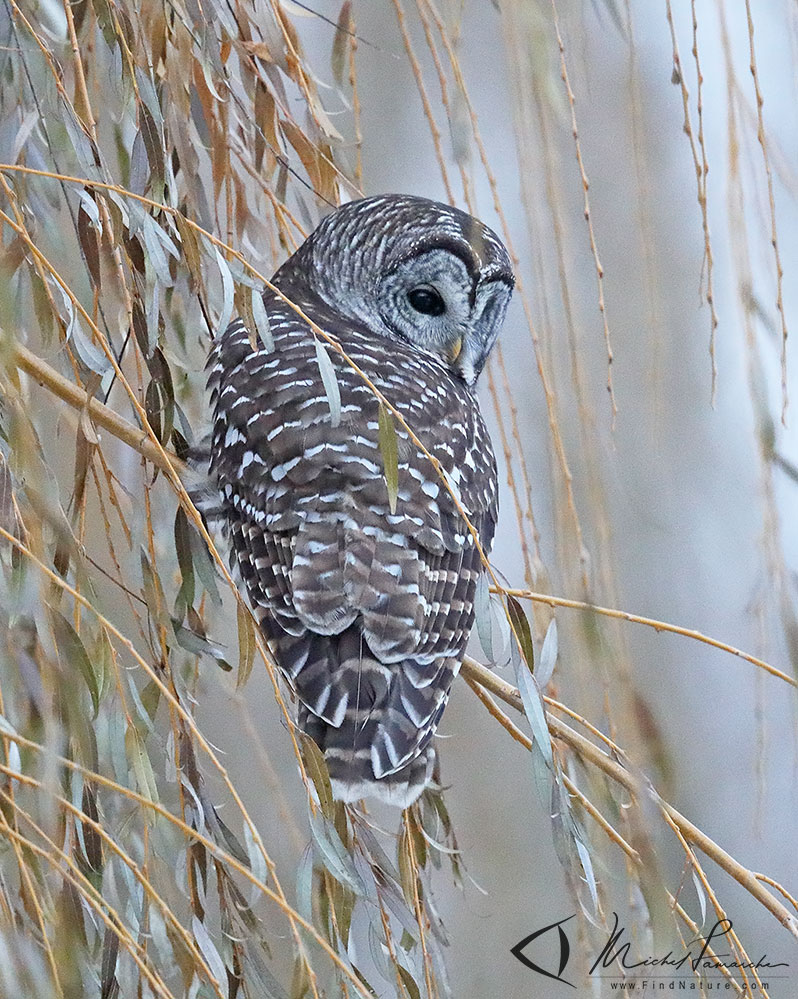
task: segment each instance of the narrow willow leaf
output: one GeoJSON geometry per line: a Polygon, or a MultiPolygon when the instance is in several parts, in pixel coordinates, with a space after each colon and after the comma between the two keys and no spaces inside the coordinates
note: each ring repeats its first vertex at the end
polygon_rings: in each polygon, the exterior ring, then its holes
{"type": "Polygon", "coordinates": [[[274,341],[272,335],[268,318],[263,300],[262,292],[256,288],[251,289],[251,301],[252,313],[256,328],[257,334],[265,350],[271,353],[274,349],[274,341]]]}
{"type": "Polygon", "coordinates": [[[8,158],[8,163],[16,163],[19,156],[40,119],[39,111],[35,108],[29,110],[23,114],[20,126],[16,133],[8,158]]]}
{"type": "Polygon", "coordinates": [[[341,7],[337,21],[336,30],[334,38],[331,59],[331,65],[334,79],[339,87],[343,85],[351,28],[351,0],[345,0],[341,7]]]}
{"type": "Polygon", "coordinates": [[[216,582],[216,569],[204,540],[196,530],[190,531],[194,568],[204,588],[216,606],[221,608],[222,602],[216,582]]]}
{"type": "Polygon", "coordinates": [[[191,550],[190,527],[185,512],[182,507],[178,505],[174,525],[174,536],[176,553],[182,580],[180,592],[187,606],[192,606],[194,602],[195,588],[193,562],[191,550]]]}
{"type": "Polygon", "coordinates": [[[373,922],[370,922],[368,930],[369,940],[369,951],[373,962],[378,972],[386,982],[390,982],[394,979],[389,962],[388,949],[383,939],[377,930],[373,922]]]}
{"type": "Polygon", "coordinates": [[[162,408],[159,387],[155,379],[151,379],[148,384],[145,394],[145,413],[149,427],[151,428],[155,436],[162,444],[166,443],[162,428],[161,417],[162,408]]]}
{"type": "Polygon", "coordinates": [[[91,193],[86,189],[82,189],[79,193],[81,209],[85,212],[88,217],[93,228],[101,232],[101,226],[99,210],[95,200],[91,193]]]}
{"type": "Polygon", "coordinates": [[[97,873],[101,872],[103,868],[103,857],[102,842],[99,832],[90,822],[99,823],[100,818],[96,800],[96,789],[90,784],[83,786],[81,805],[81,809],[91,822],[80,821],[76,824],[81,828],[83,836],[83,849],[86,860],[92,872],[97,873]]]}
{"type": "Polygon", "coordinates": [[[420,991],[418,986],[410,972],[401,965],[397,963],[396,968],[404,986],[408,993],[410,999],[420,999],[420,991]]]}
{"type": "Polygon", "coordinates": [[[291,986],[290,999],[305,999],[310,989],[310,982],[305,955],[298,953],[295,958],[291,986]]]}
{"type": "Polygon", "coordinates": [[[365,888],[349,854],[342,842],[333,824],[319,813],[313,814],[311,810],[310,817],[310,826],[313,837],[325,866],[332,876],[352,890],[356,895],[363,897],[366,893],[365,888]]]}
{"type": "Polygon", "coordinates": [[[141,221],[141,237],[144,241],[147,262],[151,265],[159,282],[169,288],[173,283],[169,268],[166,252],[159,236],[162,232],[161,228],[150,215],[145,214],[141,221]]]}
{"type": "MultiPolygon", "coordinates": [[[[368,863],[372,866],[379,868],[382,874],[399,887],[399,874],[393,862],[385,852],[375,836],[369,829],[364,827],[359,830],[358,835],[359,844],[364,847],[368,857],[368,863]]],[[[356,856],[365,863],[365,859],[358,854],[356,856]]],[[[365,881],[371,880],[364,877],[365,881]]]]}
{"type": "Polygon", "coordinates": [[[65,127],[70,141],[84,171],[84,176],[92,180],[100,179],[97,165],[98,155],[95,143],[91,140],[71,105],[62,100],[61,105],[61,121],[65,127]]]}
{"type": "Polygon", "coordinates": [[[491,614],[491,604],[489,586],[486,573],[482,572],[477,581],[474,600],[475,621],[480,644],[488,663],[494,663],[492,623],[491,614]]]}
{"type": "Polygon", "coordinates": [[[168,621],[165,611],[165,599],[160,579],[151,567],[147,553],[143,545],[140,549],[140,559],[143,583],[144,597],[149,613],[156,622],[163,627],[168,627],[168,621]]]}
{"type": "Polygon", "coordinates": [[[279,158],[277,181],[275,188],[275,193],[278,201],[282,204],[286,203],[287,191],[287,185],[289,173],[287,164],[283,158],[279,158]]]}
{"type": "Polygon", "coordinates": [[[177,213],[175,219],[182,246],[184,258],[188,266],[189,277],[192,290],[202,287],[202,274],[198,239],[195,230],[190,226],[182,213],[177,213]]]}
{"type": "Polygon", "coordinates": [[[94,666],[94,671],[97,677],[99,689],[99,699],[100,703],[114,686],[113,663],[113,650],[106,629],[101,627],[96,640],[92,648],[92,662],[94,666]]]}
{"type": "Polygon", "coordinates": [[[330,411],[331,426],[336,427],[340,424],[341,414],[341,398],[336,373],[326,348],[317,338],[315,344],[316,357],[330,411]]]}
{"type": "Polygon", "coordinates": [[[123,713],[114,711],[104,713],[104,720],[107,727],[107,744],[110,751],[102,757],[106,760],[110,759],[114,778],[119,784],[127,783],[129,771],[125,742],[127,723],[123,713]]]}
{"type": "Polygon", "coordinates": [[[535,670],[535,675],[541,690],[545,689],[551,679],[556,663],[558,655],[558,637],[556,620],[552,618],[547,629],[540,655],[539,662],[535,670]]]}
{"type": "Polygon", "coordinates": [[[514,597],[507,595],[507,606],[510,622],[522,654],[531,673],[534,669],[534,649],[529,622],[521,605],[514,597]]]}
{"type": "Polygon", "coordinates": [[[91,661],[80,637],[67,619],[58,611],[51,607],[50,612],[51,622],[59,659],[65,667],[74,666],[78,669],[86,683],[90,694],[94,713],[92,717],[96,719],[99,709],[99,696],[100,686],[91,661]]]}
{"type": "Polygon", "coordinates": [[[114,999],[119,993],[119,984],[115,975],[117,963],[119,946],[119,936],[114,927],[106,927],[104,936],[101,966],[101,999],[114,999]]]}
{"type": "Polygon", "coordinates": [[[312,900],[313,866],[313,851],[312,844],[308,844],[301,857],[297,866],[296,883],[297,912],[311,924],[313,919],[312,900]]]}
{"type": "Polygon", "coordinates": [[[22,774],[22,769],[21,758],[19,748],[16,742],[9,741],[7,753],[7,761],[9,769],[15,773],[22,774]]]}
{"type": "Polygon", "coordinates": [[[132,303],[132,327],[135,338],[139,348],[143,356],[148,359],[151,353],[148,332],[148,325],[144,310],[140,298],[136,297],[132,303]]]}
{"type": "Polygon", "coordinates": [[[132,193],[145,194],[150,188],[150,180],[151,172],[144,138],[140,129],[135,135],[130,154],[129,177],[128,184],[132,193]]]}
{"type": "Polygon", "coordinates": [[[4,716],[0,714],[0,733],[6,735],[10,736],[13,738],[19,738],[19,734],[12,724],[4,716]]]}
{"type": "Polygon", "coordinates": [[[693,871],[692,876],[693,882],[696,890],[701,911],[701,922],[700,926],[704,926],[706,922],[706,898],[703,886],[695,871],[693,871]]]}
{"type": "Polygon", "coordinates": [[[378,418],[378,435],[380,451],[383,459],[384,473],[388,494],[390,513],[395,514],[397,505],[398,493],[398,443],[392,413],[380,402],[378,418]]]}
{"type": "Polygon", "coordinates": [[[497,596],[491,594],[490,601],[491,618],[494,640],[494,651],[496,655],[495,662],[497,666],[504,667],[515,661],[513,653],[516,659],[521,657],[517,654],[517,645],[513,638],[512,629],[503,605],[497,596]]]}
{"type": "Polygon", "coordinates": [[[208,965],[212,975],[220,986],[224,987],[227,981],[227,974],[223,961],[204,924],[194,915],[192,919],[192,928],[194,937],[199,948],[208,965]]]}
{"type": "MultiPolygon", "coordinates": [[[[268,871],[263,851],[256,842],[248,823],[245,820],[243,828],[249,866],[252,873],[261,883],[266,884],[268,880],[268,871]]],[[[250,895],[250,906],[254,905],[256,899],[261,892],[258,886],[253,885],[250,895]]]]}
{"type": "Polygon", "coordinates": [[[151,801],[158,802],[159,798],[154,772],[148,755],[144,741],[134,725],[129,725],[126,730],[125,745],[126,753],[129,765],[135,777],[139,792],[151,801]]]}
{"type": "Polygon", "coordinates": [[[100,374],[104,374],[110,367],[108,359],[85,334],[71,298],[60,288],[68,316],[66,334],[66,339],[72,343],[81,360],[87,368],[100,374]]]}
{"type": "Polygon", "coordinates": [[[127,673],[127,680],[130,693],[136,707],[139,721],[135,723],[141,737],[146,739],[146,734],[152,730],[155,713],[157,709],[157,702],[153,705],[151,691],[148,692],[148,698],[145,703],[144,692],[153,685],[157,692],[159,688],[151,681],[145,685],[143,691],[140,692],[133,674],[127,673]]]}
{"type": "Polygon", "coordinates": [[[239,689],[245,686],[253,668],[256,645],[256,638],[251,615],[238,604],[237,609],[238,643],[239,647],[239,664],[235,688],[239,689]]]}
{"type": "Polygon", "coordinates": [[[162,185],[165,177],[165,162],[161,135],[149,109],[143,101],[138,104],[139,116],[139,128],[145,147],[153,180],[156,185],[162,185]]]}
{"type": "MultiPolygon", "coordinates": [[[[260,999],[288,999],[287,994],[280,985],[253,944],[247,940],[247,949],[245,959],[247,991],[260,999]]],[[[243,993],[239,992],[239,996],[243,993]]]]}
{"type": "Polygon", "coordinates": [[[86,202],[82,201],[77,219],[77,230],[79,242],[84,256],[93,286],[99,290],[102,281],[101,274],[97,228],[91,223],[91,218],[85,209],[86,203],[92,203],[88,197],[86,202]]]}
{"type": "Polygon", "coordinates": [[[217,329],[217,335],[223,333],[229,324],[232,315],[234,303],[234,284],[231,272],[227,262],[220,252],[218,248],[214,247],[217,264],[219,268],[221,276],[223,289],[223,302],[219,322],[217,329]]]}
{"type": "Polygon", "coordinates": [[[415,906],[414,888],[417,888],[416,876],[410,853],[407,830],[405,826],[400,836],[398,846],[398,862],[400,878],[400,883],[405,900],[411,909],[415,906]]]}
{"type": "Polygon", "coordinates": [[[163,126],[163,118],[156,90],[153,82],[149,74],[139,67],[136,67],[136,80],[138,93],[143,103],[149,111],[152,118],[159,128],[163,126]]]}
{"type": "Polygon", "coordinates": [[[203,635],[190,628],[186,627],[173,617],[171,621],[175,637],[181,648],[193,655],[205,655],[211,658],[227,673],[233,669],[227,660],[225,651],[221,646],[210,641],[203,635]]]}
{"type": "Polygon", "coordinates": [[[338,937],[344,948],[348,946],[349,936],[353,912],[356,904],[356,897],[353,892],[336,881],[335,888],[330,899],[330,904],[335,916],[335,922],[337,929],[338,937]]]}
{"type": "Polygon", "coordinates": [[[545,759],[547,765],[551,766],[553,758],[550,737],[546,721],[544,708],[540,692],[534,677],[523,662],[519,662],[516,669],[516,676],[519,690],[527,717],[531,727],[533,737],[545,759]]]}
{"type": "MultiPolygon", "coordinates": [[[[13,481],[5,458],[0,451],[0,526],[17,538],[19,527],[14,503],[15,495],[13,481]]],[[[5,543],[1,540],[0,545],[5,543]]]]}
{"type": "Polygon", "coordinates": [[[321,810],[324,816],[332,822],[334,815],[334,804],[328,768],[322,752],[315,741],[308,736],[302,735],[302,743],[303,759],[308,773],[316,789],[321,810]]]}
{"type": "Polygon", "coordinates": [[[44,347],[50,347],[53,328],[53,310],[47,293],[45,284],[37,271],[33,270],[29,272],[35,314],[37,325],[37,331],[42,336],[44,347]]]}
{"type": "MultiPolygon", "coordinates": [[[[126,230],[130,233],[131,229],[131,214],[123,196],[114,191],[110,190],[104,193],[111,200],[118,210],[122,224],[126,230]]],[[[133,201],[131,204],[135,204],[133,201]]],[[[140,209],[140,206],[136,206],[140,209]]]]}
{"type": "Polygon", "coordinates": [[[380,900],[384,905],[396,918],[404,930],[417,940],[419,930],[414,911],[409,908],[403,898],[400,888],[396,886],[393,890],[383,890],[380,894],[380,900]]]}
{"type": "Polygon", "coordinates": [[[149,361],[158,345],[160,337],[160,283],[152,277],[151,267],[146,267],[147,275],[146,283],[150,293],[147,310],[146,329],[146,347],[143,351],[145,358],[149,361]]]}
{"type": "Polygon", "coordinates": [[[314,190],[321,193],[322,181],[320,170],[321,155],[319,149],[310,141],[305,133],[295,122],[285,118],[279,118],[279,127],[286,141],[296,152],[306,172],[314,190]]]}
{"type": "MultiPolygon", "coordinates": [[[[551,814],[552,839],[557,857],[561,865],[565,870],[573,873],[573,839],[566,828],[562,813],[553,808],[551,814]]],[[[553,788],[552,797],[556,794],[556,788],[553,788]]]]}
{"type": "Polygon", "coordinates": [[[144,709],[152,722],[154,723],[161,697],[161,689],[154,679],[150,679],[144,686],[141,691],[140,698],[140,704],[144,709]]]}
{"type": "MultiPolygon", "coordinates": [[[[180,253],[171,235],[167,232],[165,228],[157,222],[151,216],[147,216],[152,224],[152,231],[153,235],[159,242],[168,255],[178,261],[180,258],[180,253]]],[[[167,225],[172,220],[167,219],[167,225]]]]}
{"type": "MultiPolygon", "coordinates": [[[[544,810],[550,807],[553,796],[553,789],[552,772],[536,739],[533,745],[531,754],[532,774],[536,792],[541,805],[544,810]]],[[[550,815],[554,816],[554,807],[553,805],[550,815]]]]}
{"type": "Polygon", "coordinates": [[[218,827],[218,829],[232,856],[243,865],[247,865],[249,862],[248,854],[239,840],[233,832],[218,815],[214,809],[212,812],[212,820],[218,827]]]}
{"type": "Polygon", "coordinates": [[[581,862],[587,884],[590,892],[594,917],[598,912],[598,903],[597,886],[592,863],[589,853],[585,845],[579,838],[575,838],[574,842],[581,862]]]}

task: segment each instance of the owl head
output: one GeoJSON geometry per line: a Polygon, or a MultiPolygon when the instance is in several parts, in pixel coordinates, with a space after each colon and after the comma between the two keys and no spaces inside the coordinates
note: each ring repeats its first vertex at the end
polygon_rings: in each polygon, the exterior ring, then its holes
{"type": "Polygon", "coordinates": [[[441,203],[407,195],[384,195],[351,202],[331,212],[277,274],[274,281],[289,294],[300,282],[343,316],[356,318],[376,334],[405,341],[417,349],[441,357],[456,376],[473,386],[498,336],[515,282],[508,253],[498,236],[472,216],[441,203]]]}

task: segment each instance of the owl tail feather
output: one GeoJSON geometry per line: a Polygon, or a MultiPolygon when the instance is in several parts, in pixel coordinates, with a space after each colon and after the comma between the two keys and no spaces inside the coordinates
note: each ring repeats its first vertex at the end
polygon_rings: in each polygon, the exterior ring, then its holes
{"type": "Polygon", "coordinates": [[[447,701],[459,663],[451,658],[428,665],[409,659],[387,664],[377,660],[356,623],[338,635],[324,636],[309,632],[299,636],[282,635],[276,642],[279,664],[291,679],[299,699],[298,725],[324,750],[336,799],[350,802],[371,795],[403,809],[413,803],[432,779],[436,756],[432,738],[447,701]]]}

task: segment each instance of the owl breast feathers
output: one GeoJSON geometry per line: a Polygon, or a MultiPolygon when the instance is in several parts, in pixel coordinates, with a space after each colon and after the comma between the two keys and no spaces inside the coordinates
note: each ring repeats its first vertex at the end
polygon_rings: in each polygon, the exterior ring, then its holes
{"type": "Polygon", "coordinates": [[[273,290],[263,296],[275,349],[252,345],[251,333],[236,321],[214,343],[208,363],[213,420],[210,472],[218,487],[221,512],[251,607],[298,699],[298,723],[325,752],[335,796],[349,802],[370,794],[406,808],[431,780],[435,756],[432,741],[474,622],[474,591],[482,568],[480,554],[453,495],[477,532],[484,553],[490,550],[497,518],[497,466],[473,387],[502,323],[513,283],[509,259],[498,237],[470,216],[438,203],[405,196],[384,196],[351,203],[331,213],[272,279],[277,289],[340,345],[360,374],[273,290]],[[395,418],[398,453],[398,492],[392,512],[380,440],[379,401],[361,375],[365,375],[404,418],[426,450],[440,463],[446,481],[395,418]],[[341,410],[322,376],[317,343],[323,343],[335,374],[341,410]]]}

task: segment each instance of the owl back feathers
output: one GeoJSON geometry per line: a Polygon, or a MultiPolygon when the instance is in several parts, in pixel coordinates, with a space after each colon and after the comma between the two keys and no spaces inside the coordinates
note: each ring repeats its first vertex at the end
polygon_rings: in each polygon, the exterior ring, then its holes
{"type": "MultiPolygon", "coordinates": [[[[340,423],[333,420],[311,328],[272,291],[264,295],[275,350],[255,346],[239,320],[214,342],[207,366],[214,418],[210,467],[232,543],[232,556],[259,624],[298,700],[298,724],[325,752],[335,796],[349,802],[371,794],[402,807],[411,804],[431,779],[435,757],[433,739],[473,625],[475,585],[482,569],[478,549],[452,496],[432,464],[396,420],[399,488],[395,511],[391,511],[379,440],[379,402],[361,376],[330,349],[340,397],[340,423]]],[[[388,341],[354,316],[344,316],[315,295],[307,282],[292,284],[291,275],[302,259],[302,250],[278,283],[285,293],[339,341],[348,355],[399,411],[443,469],[448,482],[489,552],[497,514],[496,464],[490,441],[471,388],[451,374],[444,361],[399,339],[388,341]]]]}

